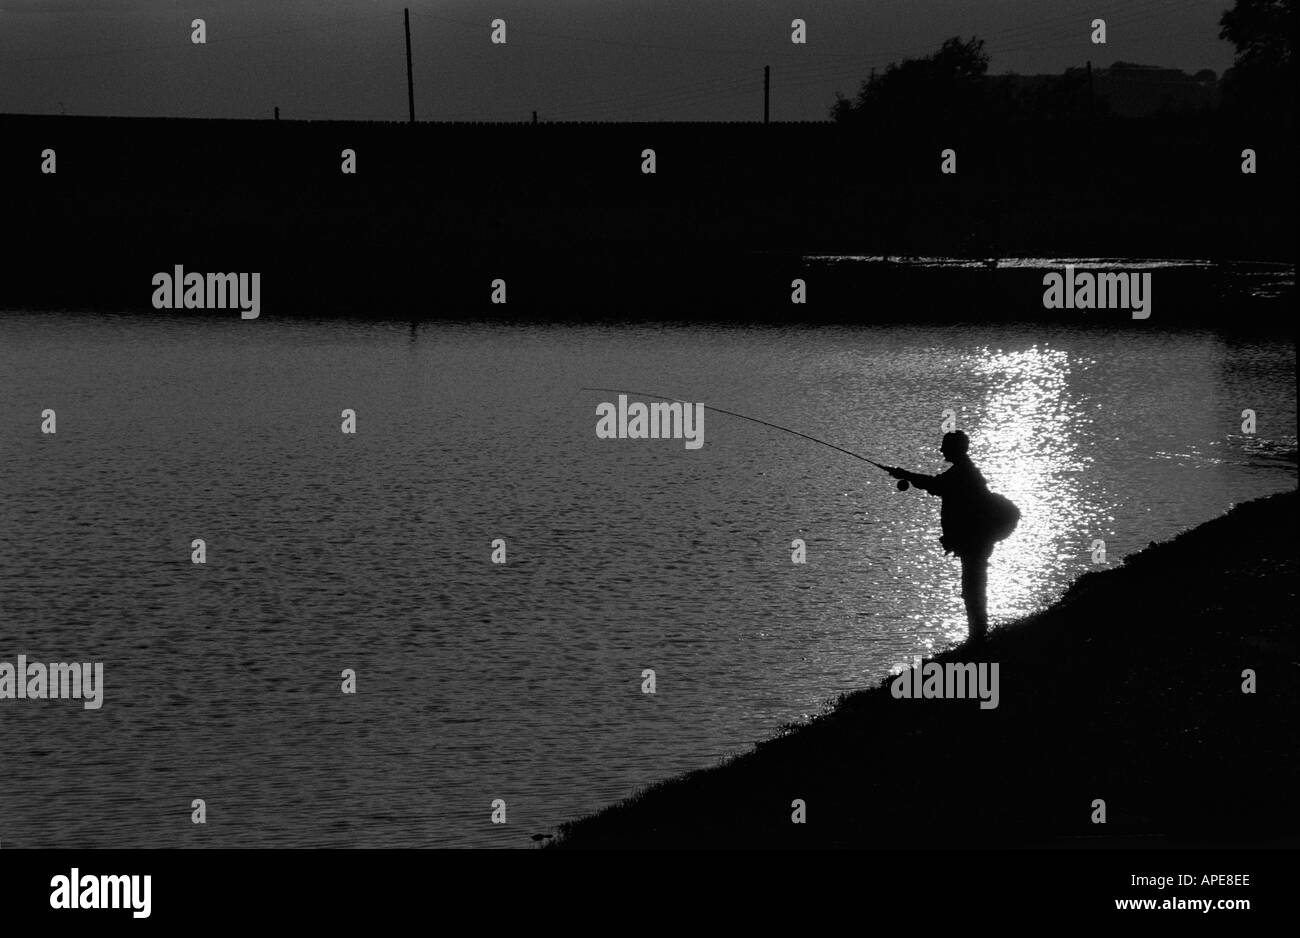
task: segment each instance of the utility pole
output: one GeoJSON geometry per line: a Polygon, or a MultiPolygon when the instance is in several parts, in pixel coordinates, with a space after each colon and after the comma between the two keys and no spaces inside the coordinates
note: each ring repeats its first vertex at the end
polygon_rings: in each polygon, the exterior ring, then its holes
{"type": "Polygon", "coordinates": [[[415,123],[415,112],[413,82],[411,43],[409,19],[409,8],[404,8],[406,51],[408,94],[408,105],[409,123],[415,123]]]}
{"type": "Polygon", "coordinates": [[[770,66],[765,66],[764,71],[764,103],[763,120],[764,124],[768,124],[770,111],[769,109],[770,99],[770,66]]]}
{"type": "Polygon", "coordinates": [[[274,109],[274,119],[279,122],[280,117],[279,113],[280,109],[277,105],[274,109]]]}
{"type": "Polygon", "coordinates": [[[1093,117],[1094,111],[1093,76],[1091,61],[1089,59],[1086,63],[1087,71],[1088,97],[1088,114],[1090,121],[1093,117]]]}
{"type": "Polygon", "coordinates": [[[532,114],[532,125],[536,125],[538,121],[537,111],[533,109],[532,114]]]}

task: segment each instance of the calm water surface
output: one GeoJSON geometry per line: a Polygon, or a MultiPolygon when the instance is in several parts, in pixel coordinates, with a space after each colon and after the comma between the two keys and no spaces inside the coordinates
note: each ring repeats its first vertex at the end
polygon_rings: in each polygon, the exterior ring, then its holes
{"type": "Polygon", "coordinates": [[[895,490],[885,474],[820,446],[708,411],[701,451],[670,441],[608,441],[595,438],[596,385],[660,392],[773,420],[889,463],[934,473],[944,409],[972,436],[975,462],[1025,513],[1020,529],[995,552],[989,590],[993,626],[1046,605],[1089,568],[1092,539],[1105,538],[1110,563],[1241,502],[1296,486],[1294,346],[1192,333],[973,327],[754,330],[693,327],[477,326],[9,313],[0,316],[0,494],[0,660],[104,661],[105,706],[89,712],[73,701],[0,701],[0,845],[21,846],[510,846],[671,774],[710,765],[911,658],[964,637],[957,564],[937,546],[938,500],[895,490]],[[1257,436],[1239,433],[1243,408],[1258,412],[1257,436]],[[38,433],[43,409],[57,411],[57,436],[38,433]],[[489,563],[492,539],[507,540],[508,564],[489,563]],[[358,435],[339,432],[343,408],[357,411],[358,435]],[[508,802],[508,825],[488,822],[495,798],[508,802]],[[358,694],[340,694],[342,669],[357,671],[358,694]],[[207,826],[190,823],[192,799],[207,801],[207,826]],[[208,543],[206,566],[189,562],[194,537],[208,543]],[[807,541],[808,564],[791,564],[792,539],[807,541]],[[640,693],[644,668],[656,670],[658,694],[640,693]]]}

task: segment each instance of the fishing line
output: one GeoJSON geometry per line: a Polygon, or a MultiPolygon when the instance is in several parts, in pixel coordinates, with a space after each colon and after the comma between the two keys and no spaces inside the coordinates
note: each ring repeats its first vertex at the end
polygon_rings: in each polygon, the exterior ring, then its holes
{"type": "MultiPolygon", "coordinates": [[[[855,458],[887,471],[889,468],[864,456],[790,428],[711,405],[703,404],[705,408],[798,436],[855,458]]],[[[676,398],[659,394],[619,389],[592,387],[583,387],[581,391],[596,391],[607,393],[634,395],[687,404],[692,403],[676,398]]]]}

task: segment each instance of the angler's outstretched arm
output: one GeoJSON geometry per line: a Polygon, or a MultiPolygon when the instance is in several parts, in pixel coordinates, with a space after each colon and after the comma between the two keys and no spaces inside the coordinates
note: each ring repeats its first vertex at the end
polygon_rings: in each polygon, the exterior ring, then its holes
{"type": "Polygon", "coordinates": [[[914,473],[895,467],[887,467],[886,470],[892,477],[905,480],[910,484],[931,494],[941,494],[942,482],[941,476],[932,476],[914,473]]]}

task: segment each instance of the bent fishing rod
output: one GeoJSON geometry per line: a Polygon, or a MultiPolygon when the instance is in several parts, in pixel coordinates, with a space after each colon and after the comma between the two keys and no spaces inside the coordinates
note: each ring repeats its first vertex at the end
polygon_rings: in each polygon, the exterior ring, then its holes
{"type": "MultiPolygon", "coordinates": [[[[896,467],[886,466],[859,454],[793,429],[711,405],[701,404],[705,408],[755,423],[800,437],[830,448],[888,472],[896,467]]],[[[630,390],[593,387],[582,387],[582,391],[598,391],[604,393],[624,394],[655,398],[662,400],[686,404],[693,403],[665,395],[630,390]]]]}

